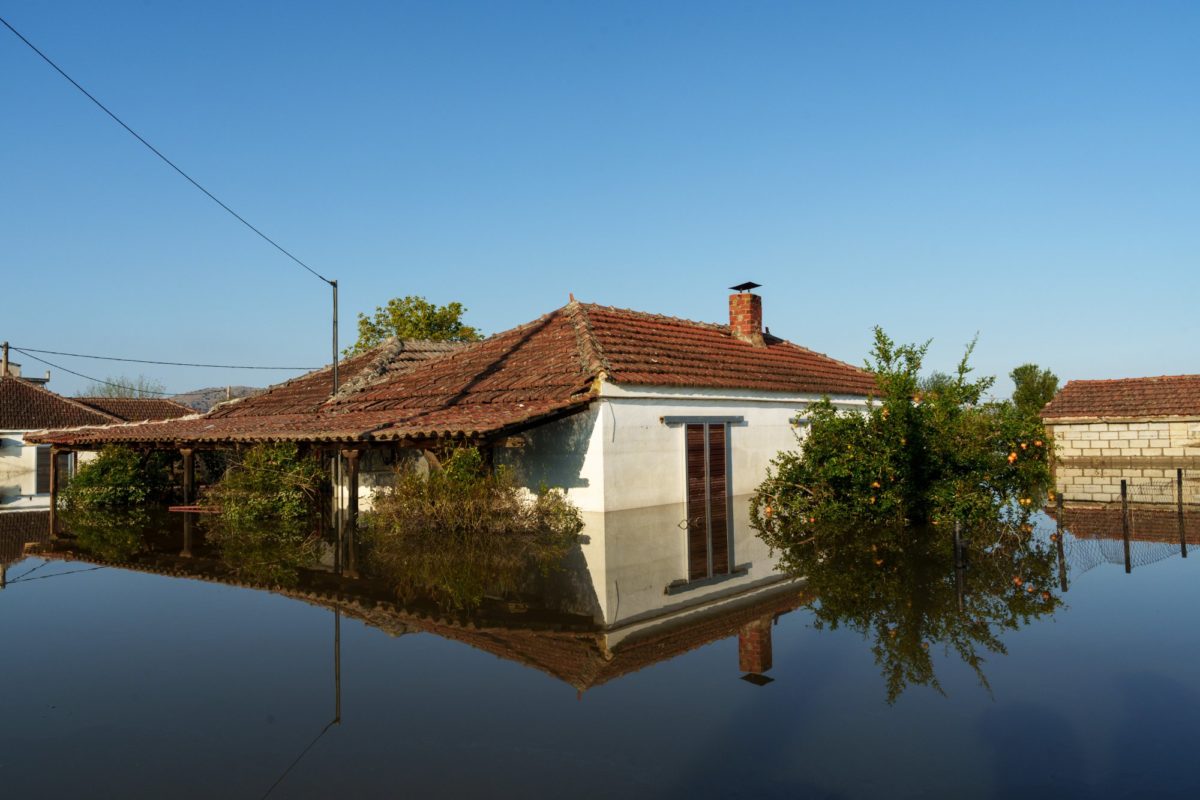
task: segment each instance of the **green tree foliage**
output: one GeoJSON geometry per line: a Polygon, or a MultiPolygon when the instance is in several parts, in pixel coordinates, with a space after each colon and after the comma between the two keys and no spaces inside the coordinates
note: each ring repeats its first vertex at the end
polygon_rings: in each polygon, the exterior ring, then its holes
{"type": "Polygon", "coordinates": [[[1034,364],[1028,363],[1015,368],[1010,374],[1015,387],[1012,398],[1017,409],[1024,415],[1037,417],[1042,409],[1054,396],[1058,389],[1059,380],[1053,373],[1034,364]]]}
{"type": "Polygon", "coordinates": [[[220,509],[221,523],[234,528],[266,522],[299,523],[310,521],[316,512],[321,495],[327,483],[327,477],[320,463],[315,459],[302,456],[295,443],[257,444],[243,452],[229,466],[222,478],[205,492],[201,503],[220,509]]]}
{"type": "Polygon", "coordinates": [[[462,318],[466,310],[459,302],[452,302],[440,307],[420,296],[407,296],[389,300],[385,306],[377,307],[372,316],[360,313],[358,317],[358,339],[354,346],[346,351],[347,356],[360,353],[378,345],[393,336],[403,339],[416,339],[463,342],[476,341],[483,338],[477,329],[463,323],[462,318]]]}
{"type": "Polygon", "coordinates": [[[109,446],[102,449],[96,458],[83,464],[69,484],[61,493],[59,499],[63,507],[70,510],[91,509],[120,509],[140,506],[168,499],[174,488],[170,470],[173,459],[163,452],[140,453],[128,447],[109,446]]]}
{"type": "Polygon", "coordinates": [[[140,375],[135,378],[130,378],[126,376],[107,377],[103,382],[93,382],[76,396],[86,397],[135,398],[159,397],[165,394],[165,385],[156,380],[140,375]]]}
{"type": "Polygon", "coordinates": [[[991,525],[1010,508],[1029,509],[1049,482],[1046,436],[1040,420],[1019,413],[1012,403],[983,401],[993,379],[970,379],[969,346],[952,379],[922,394],[918,375],[928,345],[897,345],[877,327],[870,368],[876,376],[878,396],[863,412],[840,412],[827,399],[809,406],[810,428],[801,450],[780,454],[752,499],[753,523],[768,543],[780,547],[823,525],[835,530],[852,530],[854,525],[909,525],[929,522],[946,530],[955,519],[970,525],[991,525]]]}
{"type": "Polygon", "coordinates": [[[446,455],[440,467],[423,474],[409,466],[398,471],[395,486],[376,495],[373,510],[363,516],[366,572],[389,582],[402,600],[425,599],[463,611],[477,606],[487,597],[504,597],[525,587],[531,575],[545,574],[560,564],[577,541],[583,526],[581,514],[561,490],[544,488],[531,496],[507,469],[487,470],[476,448],[460,448],[446,455]]]}
{"type": "Polygon", "coordinates": [[[983,668],[987,654],[1005,654],[1002,636],[1057,608],[1062,602],[1056,594],[1056,558],[1053,548],[1030,535],[1029,523],[998,524],[983,535],[978,531],[964,559],[969,567],[956,571],[952,543],[915,528],[893,528],[857,536],[823,537],[790,543],[781,550],[780,567],[787,573],[806,578],[815,629],[848,628],[866,637],[882,674],[889,704],[911,685],[926,685],[942,693],[934,668],[934,656],[938,650],[958,657],[974,671],[982,685],[988,686],[983,668]]]}

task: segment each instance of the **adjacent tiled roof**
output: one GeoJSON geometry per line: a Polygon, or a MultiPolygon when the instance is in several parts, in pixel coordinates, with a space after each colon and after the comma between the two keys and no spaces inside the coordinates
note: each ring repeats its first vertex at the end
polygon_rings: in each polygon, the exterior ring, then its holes
{"type": "Polygon", "coordinates": [[[639,312],[574,302],[534,321],[470,345],[454,348],[404,343],[360,356],[341,365],[345,388],[330,400],[330,371],[328,367],[279,386],[262,395],[221,405],[203,417],[98,430],[60,431],[38,436],[39,440],[75,444],[120,441],[138,442],[287,440],[328,441],[471,438],[497,435],[584,407],[596,397],[603,380],[625,385],[767,391],[803,394],[867,395],[875,391],[874,377],[866,371],[771,336],[762,347],[735,339],[727,326],[694,322],[639,312]]]}
{"type": "Polygon", "coordinates": [[[69,427],[107,424],[121,421],[118,417],[75,400],[60,395],[16,377],[0,377],[0,430],[35,430],[54,427],[69,427]]]}
{"type": "Polygon", "coordinates": [[[1134,418],[1164,416],[1200,417],[1200,375],[1177,375],[1156,377],[1107,380],[1082,380],[1069,382],[1041,412],[1044,419],[1091,418],[1134,418]]]}
{"type": "Polygon", "coordinates": [[[142,398],[76,397],[76,401],[85,404],[124,421],[133,422],[171,419],[194,414],[195,410],[170,399],[150,398],[142,398]]]}
{"type": "Polygon", "coordinates": [[[0,565],[7,565],[23,559],[26,553],[26,546],[31,544],[42,545],[49,541],[49,530],[50,516],[49,511],[11,511],[0,511],[0,565]]]}

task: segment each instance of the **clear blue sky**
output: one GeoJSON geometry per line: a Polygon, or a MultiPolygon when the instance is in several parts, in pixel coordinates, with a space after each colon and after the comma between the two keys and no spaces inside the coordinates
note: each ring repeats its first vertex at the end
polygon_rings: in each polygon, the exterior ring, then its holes
{"type": "MultiPolygon", "coordinates": [[[[979,372],[1000,375],[1030,359],[1068,379],[1199,372],[1200,134],[1200,3],[298,3],[106,3],[0,0],[0,13],[149,140],[269,234],[342,285],[342,340],[354,340],[354,314],[405,293],[466,304],[469,322],[493,333],[579,299],[709,321],[726,319],[726,287],[746,279],[762,282],[766,321],[774,333],[846,360],[862,362],[877,322],[900,340],[934,339],[928,366],[948,370],[977,330],[979,372]]],[[[158,359],[318,365],[329,360],[329,289],[244,229],[153,157],[10,34],[0,28],[0,261],[4,290],[0,335],[17,345],[158,359]]],[[[143,372],[175,389],[276,380],[268,375],[112,365],[64,359],[62,364],[95,375],[143,372]]],[[[59,373],[50,386],[70,394],[86,382],[59,373]]]]}

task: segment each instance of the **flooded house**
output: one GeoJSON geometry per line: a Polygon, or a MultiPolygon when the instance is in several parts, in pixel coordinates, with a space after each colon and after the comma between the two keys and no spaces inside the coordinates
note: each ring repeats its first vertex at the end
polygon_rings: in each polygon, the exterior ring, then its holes
{"type": "Polygon", "coordinates": [[[624,576],[596,589],[605,619],[618,619],[670,591],[728,591],[761,578],[753,564],[765,564],[766,546],[748,532],[748,498],[780,451],[797,446],[808,404],[824,396],[845,409],[861,408],[875,388],[873,376],[864,370],[772,335],[764,326],[761,296],[741,290],[729,296],[729,322],[705,323],[575,301],[528,323],[473,344],[422,353],[414,343],[389,343],[340,366],[346,380],[333,397],[328,367],[253,398],[220,406],[204,416],[155,423],[44,432],[37,441],[68,449],[114,442],[187,450],[262,441],[294,441],[337,458],[344,466],[337,504],[352,517],[369,506],[373,487],[388,483],[398,465],[431,463],[445,444],[478,446],[492,463],[509,466],[532,491],[543,485],[562,487],[585,516],[589,532],[583,551],[591,568],[624,576]]]}
{"type": "Polygon", "coordinates": [[[1054,442],[1056,488],[1070,500],[1112,503],[1121,501],[1121,482],[1125,481],[1131,502],[1175,502],[1181,487],[1185,503],[1200,503],[1200,416],[1200,374],[1127,379],[1070,381],[1044,408],[1041,415],[1054,442]]]}
{"type": "Polygon", "coordinates": [[[67,476],[74,468],[78,458],[88,458],[88,450],[57,454],[57,464],[52,464],[52,447],[31,442],[26,438],[29,433],[47,428],[106,425],[132,421],[157,420],[182,417],[191,413],[190,409],[165,399],[82,397],[67,398],[45,388],[48,378],[29,379],[21,376],[19,366],[5,359],[0,375],[0,509],[47,508],[50,504],[52,476],[67,476]]]}

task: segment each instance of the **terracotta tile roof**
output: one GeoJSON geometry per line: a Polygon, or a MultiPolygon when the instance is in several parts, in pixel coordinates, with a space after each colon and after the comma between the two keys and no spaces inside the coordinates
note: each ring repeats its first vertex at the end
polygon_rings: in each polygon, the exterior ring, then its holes
{"type": "Polygon", "coordinates": [[[75,400],[124,421],[131,422],[171,419],[194,414],[195,410],[170,399],[160,398],[142,398],[76,397],[75,400]]]}
{"type": "Polygon", "coordinates": [[[414,439],[493,436],[584,407],[597,396],[602,380],[624,385],[755,390],[794,393],[865,395],[874,392],[874,377],[866,371],[771,336],[761,347],[734,339],[727,326],[693,322],[657,315],[574,302],[534,321],[467,346],[420,351],[412,342],[362,355],[341,365],[346,385],[336,398],[328,399],[329,367],[296,379],[258,396],[219,406],[204,417],[101,430],[47,433],[38,440],[65,443],[273,440],[288,439],[323,441],[414,439]]]}
{"type": "Polygon", "coordinates": [[[875,393],[874,376],[862,369],[772,336],[765,336],[766,345],[761,347],[733,338],[727,325],[708,324],[596,305],[582,305],[598,354],[612,381],[619,384],[764,390],[777,392],[864,395],[875,393]]]}
{"type": "Polygon", "coordinates": [[[1040,413],[1046,420],[1075,418],[1135,418],[1165,416],[1200,417],[1200,375],[1176,375],[1155,377],[1109,380],[1082,380],[1069,382],[1040,413]]]}
{"type": "Polygon", "coordinates": [[[117,417],[102,410],[60,395],[16,377],[0,377],[0,430],[35,430],[54,427],[69,427],[107,424],[120,421],[117,417]]]}

